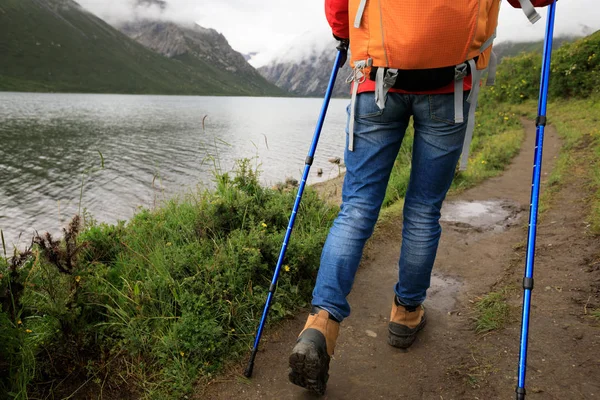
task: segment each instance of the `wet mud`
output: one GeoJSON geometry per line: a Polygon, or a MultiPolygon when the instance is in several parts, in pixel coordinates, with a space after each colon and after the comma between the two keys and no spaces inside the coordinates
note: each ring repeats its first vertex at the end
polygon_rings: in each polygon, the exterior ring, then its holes
{"type": "Polygon", "coordinates": [[[471,201],[458,200],[447,202],[443,207],[441,221],[447,222],[451,227],[481,231],[491,230],[497,232],[501,232],[514,225],[518,222],[523,212],[522,206],[513,201],[504,200],[471,201]]]}

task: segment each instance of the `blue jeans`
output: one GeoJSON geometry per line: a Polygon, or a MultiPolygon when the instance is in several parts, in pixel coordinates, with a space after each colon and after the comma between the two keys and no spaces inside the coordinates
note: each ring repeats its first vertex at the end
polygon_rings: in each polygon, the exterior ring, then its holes
{"type": "Polygon", "coordinates": [[[465,123],[454,124],[454,94],[416,95],[389,93],[385,109],[381,111],[375,103],[373,92],[359,94],[357,99],[354,134],[354,151],[345,150],[346,175],[343,186],[341,210],[330,231],[323,249],[317,280],[313,293],[312,305],[326,310],[340,322],[350,315],[350,306],[346,299],[351,290],[367,239],[372,235],[386,191],[389,178],[411,116],[413,117],[415,130],[410,180],[405,199],[403,214],[402,244],[399,261],[399,279],[395,286],[395,292],[401,302],[408,306],[417,306],[425,300],[436,255],[441,232],[439,221],[442,203],[453,180],[455,169],[461,153],[466,129],[468,104],[464,103],[465,123]]]}

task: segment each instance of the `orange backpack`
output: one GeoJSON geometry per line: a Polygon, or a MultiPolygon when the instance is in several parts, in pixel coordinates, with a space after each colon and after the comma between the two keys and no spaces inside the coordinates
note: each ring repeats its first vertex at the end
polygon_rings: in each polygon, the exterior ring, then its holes
{"type": "Polygon", "coordinates": [[[463,105],[463,80],[470,72],[473,84],[469,98],[470,106],[467,130],[460,169],[466,169],[470,144],[474,128],[474,119],[481,78],[488,70],[488,84],[494,84],[496,61],[491,47],[495,38],[501,0],[349,0],[350,44],[351,63],[355,73],[350,79],[354,84],[351,107],[349,149],[353,149],[354,106],[359,84],[368,77],[376,82],[375,100],[380,109],[384,108],[388,91],[394,87],[416,92],[439,88],[455,82],[455,123],[464,122],[463,105]]]}
{"type": "Polygon", "coordinates": [[[488,64],[498,19],[500,0],[349,0],[350,28],[350,42],[352,58],[355,64],[358,60],[370,61],[374,66],[410,70],[438,68],[458,65],[483,54],[477,61],[478,69],[484,69],[488,64]]]}

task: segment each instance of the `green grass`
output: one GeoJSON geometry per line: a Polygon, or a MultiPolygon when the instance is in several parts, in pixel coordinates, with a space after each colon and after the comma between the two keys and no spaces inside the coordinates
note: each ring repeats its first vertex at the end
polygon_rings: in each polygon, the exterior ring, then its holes
{"type": "Polygon", "coordinates": [[[501,329],[509,322],[511,309],[507,301],[510,294],[513,290],[510,288],[506,287],[497,291],[491,292],[476,300],[475,305],[475,330],[478,334],[501,329]]]}
{"type": "MultiPolygon", "coordinates": [[[[549,122],[557,131],[562,141],[562,146],[556,163],[547,180],[540,201],[540,213],[542,213],[552,205],[556,195],[572,177],[576,176],[583,179],[587,186],[587,190],[590,194],[586,200],[587,208],[587,219],[590,226],[590,232],[595,235],[600,235],[600,161],[600,95],[595,94],[582,99],[558,99],[549,103],[547,113],[549,122]]],[[[507,105],[512,111],[525,116],[531,119],[535,118],[536,105],[532,100],[517,106],[507,105]]]]}
{"type": "Polygon", "coordinates": [[[213,66],[201,60],[171,59],[150,51],[91,14],[81,9],[70,0],[4,0],[0,8],[0,90],[23,91],[44,91],[105,93],[170,94],[225,95],[281,95],[281,90],[268,83],[257,74],[233,73],[213,66]]]}
{"type": "Polygon", "coordinates": [[[592,311],[590,315],[598,321],[600,322],[600,308],[592,311]]]}
{"type": "Polygon", "coordinates": [[[562,183],[566,179],[574,175],[582,177],[590,194],[587,200],[587,221],[590,225],[590,232],[595,235],[600,235],[600,95],[596,95],[586,99],[568,100],[559,100],[552,103],[548,109],[548,118],[556,128],[564,143],[557,170],[555,179],[562,183]]]}

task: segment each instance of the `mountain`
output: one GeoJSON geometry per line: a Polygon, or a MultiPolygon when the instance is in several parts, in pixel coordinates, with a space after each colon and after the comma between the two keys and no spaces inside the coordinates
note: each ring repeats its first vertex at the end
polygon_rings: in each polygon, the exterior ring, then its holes
{"type": "MultiPolygon", "coordinates": [[[[262,76],[279,87],[296,95],[306,97],[323,97],[327,88],[337,52],[335,48],[337,42],[327,36],[325,41],[322,36],[318,38],[309,38],[303,42],[295,41],[294,46],[283,52],[269,64],[258,69],[262,76]]],[[[348,62],[338,73],[338,77],[334,87],[333,97],[350,97],[350,88],[346,81],[351,72],[348,62]]]]}
{"type": "Polygon", "coordinates": [[[233,86],[243,90],[265,94],[277,94],[277,90],[248,63],[244,56],[231,48],[224,36],[213,29],[207,29],[193,23],[187,24],[176,23],[167,21],[140,20],[117,25],[118,29],[129,37],[147,48],[167,57],[199,70],[209,72],[215,76],[219,76],[233,86]],[[270,92],[264,89],[271,87],[270,92]]]}
{"type": "MultiPolygon", "coordinates": [[[[257,79],[254,71],[238,69],[223,69],[214,65],[212,61],[196,59],[188,63],[176,58],[169,58],[148,49],[82,8],[72,0],[1,0],[0,6],[0,90],[111,93],[142,93],[220,95],[277,95],[282,91],[263,80],[257,79]]],[[[222,41],[218,46],[226,46],[222,41]]]]}
{"type": "MultiPolygon", "coordinates": [[[[498,57],[499,62],[506,57],[511,57],[519,55],[523,53],[533,53],[531,52],[541,53],[543,50],[544,40],[529,42],[516,42],[508,41],[499,43],[494,45],[494,51],[498,57]]],[[[553,50],[555,50],[562,46],[563,44],[572,42],[578,39],[580,36],[560,36],[553,39],[553,50]]]]}

